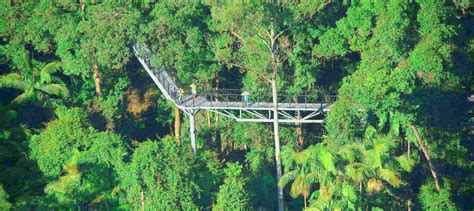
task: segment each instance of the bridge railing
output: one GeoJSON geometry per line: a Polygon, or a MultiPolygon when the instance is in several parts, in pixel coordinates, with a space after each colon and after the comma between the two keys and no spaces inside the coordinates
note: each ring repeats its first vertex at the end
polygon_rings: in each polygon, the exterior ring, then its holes
{"type": "MultiPolygon", "coordinates": [[[[136,46],[133,47],[140,50],[139,55],[151,70],[166,93],[173,101],[179,105],[196,107],[203,103],[202,100],[194,100],[180,101],[178,92],[180,87],[186,90],[186,94],[184,95],[190,96],[190,92],[189,88],[179,83],[176,76],[174,76],[172,72],[168,72],[165,68],[159,68],[152,64],[151,61],[152,54],[149,48],[145,44],[139,48],[136,46]]],[[[277,97],[278,103],[286,103],[291,107],[308,108],[310,104],[322,104],[320,105],[331,103],[335,101],[337,95],[323,90],[312,90],[297,94],[291,94],[283,91],[279,91],[277,97]]],[[[205,88],[200,88],[195,98],[204,99],[213,106],[213,105],[217,105],[229,107],[236,107],[245,106],[243,100],[242,94],[244,90],[240,89],[214,89],[210,90],[205,88]]],[[[263,91],[254,92],[248,91],[250,92],[248,103],[260,107],[268,107],[273,101],[271,90],[261,90],[263,91]]]]}
{"type": "MultiPolygon", "coordinates": [[[[323,91],[314,90],[314,91],[306,92],[298,95],[292,94],[282,93],[278,93],[277,98],[277,103],[285,103],[291,107],[309,108],[309,105],[320,104],[325,104],[334,102],[336,99],[336,95],[330,95],[323,91]]],[[[199,95],[203,96],[212,104],[219,105],[223,105],[227,107],[232,106],[245,106],[242,94],[244,90],[234,89],[218,89],[214,90],[207,90],[199,95]]],[[[264,91],[262,92],[249,92],[248,105],[253,105],[259,107],[268,107],[273,101],[272,95],[271,91],[264,91]]]]}

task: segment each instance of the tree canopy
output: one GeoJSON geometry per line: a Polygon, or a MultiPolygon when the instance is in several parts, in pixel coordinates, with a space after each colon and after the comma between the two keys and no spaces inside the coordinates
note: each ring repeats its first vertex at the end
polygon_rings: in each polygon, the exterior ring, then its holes
{"type": "Polygon", "coordinates": [[[137,210],[218,210],[277,209],[277,190],[282,190],[286,210],[474,210],[473,142],[474,34],[472,4],[466,0],[371,1],[367,0],[338,1],[314,0],[288,1],[132,1],[54,0],[28,1],[11,0],[0,2],[0,210],[60,209],[137,210]],[[271,101],[273,84],[278,93],[296,95],[317,89],[337,93],[337,99],[327,113],[323,124],[280,124],[276,133],[271,124],[236,122],[218,113],[200,111],[195,115],[198,151],[193,153],[190,146],[189,122],[176,106],[165,99],[133,54],[132,45],[146,43],[152,51],[151,64],[166,68],[187,94],[189,84],[197,84],[199,92],[209,89],[239,89],[271,101]],[[279,133],[281,147],[282,177],[277,181],[279,147],[275,148],[274,135],[279,133]]]}

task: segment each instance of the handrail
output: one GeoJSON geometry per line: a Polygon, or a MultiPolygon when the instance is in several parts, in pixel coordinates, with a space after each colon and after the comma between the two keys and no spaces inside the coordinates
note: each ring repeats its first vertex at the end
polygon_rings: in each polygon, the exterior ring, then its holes
{"type": "MultiPolygon", "coordinates": [[[[194,100],[189,92],[186,96],[183,102],[180,101],[178,92],[179,87],[183,87],[178,80],[174,80],[171,76],[173,74],[169,72],[164,68],[157,68],[152,65],[150,61],[151,57],[151,51],[144,43],[140,49],[135,45],[134,47],[136,56],[142,59],[148,65],[166,93],[176,104],[186,106],[191,106],[195,107],[199,103],[205,103],[198,100],[194,100]],[[138,50],[144,50],[145,55],[141,55],[138,50]]],[[[296,95],[292,95],[283,90],[278,92],[277,99],[279,103],[287,103],[291,106],[303,108],[307,108],[308,104],[322,104],[328,104],[334,102],[336,99],[337,95],[333,94],[327,94],[326,91],[316,89],[302,92],[301,94],[296,95]]],[[[196,99],[203,99],[212,105],[217,104],[216,100],[222,105],[230,106],[236,103],[242,102],[242,94],[244,89],[237,89],[219,88],[211,89],[211,90],[202,87],[196,95],[196,99]]],[[[249,98],[250,103],[258,104],[257,106],[270,103],[272,102],[271,92],[262,93],[250,93],[249,98]]]]}

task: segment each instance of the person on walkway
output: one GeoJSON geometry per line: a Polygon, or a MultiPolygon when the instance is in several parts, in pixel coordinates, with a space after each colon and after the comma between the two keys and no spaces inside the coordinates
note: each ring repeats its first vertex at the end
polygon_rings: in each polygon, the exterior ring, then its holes
{"type": "Polygon", "coordinates": [[[193,100],[193,105],[194,105],[197,92],[196,90],[196,86],[194,82],[190,85],[190,86],[192,94],[193,100]]]}
{"type": "Polygon", "coordinates": [[[248,91],[244,91],[241,95],[242,95],[244,106],[247,107],[248,105],[249,98],[250,94],[248,91]]]}
{"type": "Polygon", "coordinates": [[[178,91],[178,99],[179,103],[182,103],[183,99],[184,91],[182,87],[180,87],[178,91]]]}

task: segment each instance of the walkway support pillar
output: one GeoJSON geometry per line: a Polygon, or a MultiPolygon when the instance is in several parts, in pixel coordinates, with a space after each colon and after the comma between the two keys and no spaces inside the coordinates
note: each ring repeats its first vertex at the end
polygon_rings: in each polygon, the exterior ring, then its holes
{"type": "Polygon", "coordinates": [[[196,149],[195,132],[195,120],[194,118],[195,112],[191,111],[190,113],[189,111],[190,125],[190,132],[191,144],[193,152],[194,153],[196,153],[196,149]]]}

